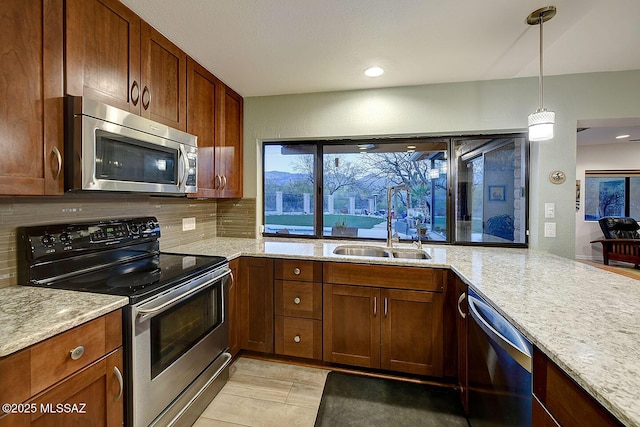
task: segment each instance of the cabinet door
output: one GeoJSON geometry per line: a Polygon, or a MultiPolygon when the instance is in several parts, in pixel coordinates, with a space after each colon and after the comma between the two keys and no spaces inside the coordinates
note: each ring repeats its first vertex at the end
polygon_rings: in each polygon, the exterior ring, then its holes
{"type": "Polygon", "coordinates": [[[380,311],[379,307],[380,297],[380,290],[376,288],[325,284],[323,292],[323,360],[329,362],[376,368],[380,366],[380,311]]]}
{"type": "Polygon", "coordinates": [[[37,405],[38,411],[31,417],[31,426],[45,426],[49,427],[77,425],[106,426],[123,426],[123,403],[124,399],[122,377],[122,349],[120,348],[111,354],[82,370],[36,397],[31,402],[37,405]],[[61,408],[70,408],[64,413],[55,413],[58,404],[66,405],[61,408]],[[45,411],[41,408],[49,408],[50,412],[45,411]]]}
{"type": "Polygon", "coordinates": [[[2,23],[0,27],[0,50],[3,56],[0,64],[0,97],[3,107],[0,111],[0,148],[3,154],[0,163],[0,195],[28,195],[59,194],[63,193],[62,154],[62,31],[62,3],[51,0],[29,1],[9,0],[2,3],[2,23]]]}
{"type": "Polygon", "coordinates": [[[434,376],[442,376],[443,364],[443,302],[441,293],[386,289],[382,289],[382,310],[381,322],[382,326],[381,347],[381,367],[385,369],[410,373],[434,376]]]}
{"type": "Polygon", "coordinates": [[[229,264],[232,274],[229,285],[228,302],[228,307],[229,311],[228,315],[229,327],[229,351],[234,357],[240,349],[239,336],[238,295],[239,263],[239,259],[233,259],[229,264]]]}
{"type": "Polygon", "coordinates": [[[467,355],[468,351],[467,338],[467,316],[468,312],[467,293],[467,285],[456,277],[455,281],[456,285],[456,306],[457,352],[457,374],[463,408],[468,412],[468,372],[467,355]]]}
{"type": "Polygon", "coordinates": [[[225,198],[241,198],[243,193],[243,98],[225,85],[224,96],[224,137],[216,144],[215,156],[216,172],[222,179],[220,186],[218,197],[225,198]]]}
{"type": "Polygon", "coordinates": [[[160,33],[142,20],[141,27],[141,98],[141,115],[174,128],[186,131],[186,109],[187,91],[186,87],[187,61],[186,54],[160,33]]]}
{"type": "Polygon", "coordinates": [[[140,18],[118,0],[66,0],[66,57],[65,90],[67,94],[88,97],[131,112],[140,113],[141,84],[140,77],[140,18]]]}
{"type": "Polygon", "coordinates": [[[221,113],[224,88],[222,83],[212,74],[189,57],[187,63],[188,98],[187,105],[187,132],[196,135],[198,139],[198,193],[188,196],[199,198],[212,198],[217,197],[217,190],[221,183],[221,179],[216,173],[214,160],[216,142],[222,139],[221,113]]]}
{"type": "Polygon", "coordinates": [[[273,260],[266,258],[257,258],[243,257],[240,262],[239,281],[240,286],[239,298],[240,334],[241,348],[256,351],[270,353],[274,353],[274,314],[273,309],[274,305],[273,290],[273,260]]]}

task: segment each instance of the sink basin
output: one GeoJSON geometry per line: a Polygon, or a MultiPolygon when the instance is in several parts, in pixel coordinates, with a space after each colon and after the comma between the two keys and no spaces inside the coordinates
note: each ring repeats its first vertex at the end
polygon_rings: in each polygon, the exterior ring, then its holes
{"type": "Polygon", "coordinates": [[[411,259],[430,259],[429,255],[422,250],[409,248],[396,248],[390,249],[382,247],[372,246],[342,245],[334,249],[333,253],[338,255],[357,256],[380,257],[388,258],[411,259]]]}
{"type": "Polygon", "coordinates": [[[391,253],[384,248],[371,246],[357,246],[343,245],[335,248],[333,252],[335,254],[341,255],[358,256],[381,257],[392,257],[391,253]]]}
{"type": "Polygon", "coordinates": [[[395,248],[391,251],[394,258],[415,259],[428,259],[430,258],[428,254],[422,250],[418,249],[402,248],[395,248]]]}

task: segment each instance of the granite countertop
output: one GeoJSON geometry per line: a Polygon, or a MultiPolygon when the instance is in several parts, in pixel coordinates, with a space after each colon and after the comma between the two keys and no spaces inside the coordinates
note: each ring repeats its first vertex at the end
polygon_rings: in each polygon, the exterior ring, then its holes
{"type": "MultiPolygon", "coordinates": [[[[333,249],[340,244],[354,244],[350,242],[286,239],[250,239],[216,238],[191,244],[172,247],[170,251],[183,253],[226,256],[230,259],[242,256],[292,258],[332,261],[450,268],[487,300],[572,378],[628,426],[640,426],[640,401],[636,398],[640,391],[640,283],[635,280],[565,258],[534,250],[440,245],[425,245],[424,249],[432,258],[428,260],[415,260],[344,256],[332,254],[333,249]]],[[[382,243],[362,243],[381,246],[382,243]]]]}
{"type": "Polygon", "coordinates": [[[60,290],[40,287],[22,286],[12,286],[0,289],[0,357],[3,357],[86,322],[125,306],[128,302],[128,298],[124,297],[60,290]]]}

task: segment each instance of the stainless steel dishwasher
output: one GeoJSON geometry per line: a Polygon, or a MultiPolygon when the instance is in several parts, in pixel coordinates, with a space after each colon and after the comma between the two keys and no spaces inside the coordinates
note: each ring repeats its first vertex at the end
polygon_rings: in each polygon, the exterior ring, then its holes
{"type": "Polygon", "coordinates": [[[531,375],[532,359],[532,344],[511,324],[475,292],[469,287],[468,303],[470,316],[468,342],[469,420],[472,427],[505,426],[524,427],[532,425],[532,379],[531,375]]]}

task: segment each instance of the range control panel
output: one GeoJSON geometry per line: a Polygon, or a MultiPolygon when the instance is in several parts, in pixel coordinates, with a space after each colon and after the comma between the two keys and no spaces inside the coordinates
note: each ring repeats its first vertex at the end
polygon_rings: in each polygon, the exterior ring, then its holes
{"type": "Polygon", "coordinates": [[[146,241],[157,240],[160,236],[160,227],[156,217],[137,217],[139,218],[110,220],[71,224],[54,224],[19,228],[18,237],[26,248],[31,254],[26,256],[32,260],[44,257],[65,253],[99,250],[122,245],[146,241]]]}

